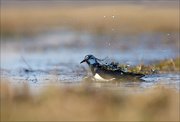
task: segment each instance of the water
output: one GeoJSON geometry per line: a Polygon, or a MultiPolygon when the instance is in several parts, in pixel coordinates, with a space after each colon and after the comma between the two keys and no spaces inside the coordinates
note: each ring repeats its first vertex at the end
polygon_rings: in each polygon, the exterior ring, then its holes
{"type": "MultiPolygon", "coordinates": [[[[161,60],[178,56],[178,48],[175,44],[167,42],[170,40],[178,40],[178,37],[176,33],[169,34],[165,33],[145,33],[129,36],[116,36],[106,35],[96,36],[86,32],[77,32],[70,30],[57,30],[53,31],[47,32],[31,37],[25,37],[17,39],[13,39],[7,38],[2,42],[1,47],[1,77],[9,80],[13,84],[22,84],[25,82],[29,84],[31,88],[41,89],[41,87],[48,86],[51,84],[59,85],[61,86],[66,85],[70,86],[71,85],[81,85],[83,80],[85,76],[92,76],[86,64],[80,65],[80,61],[88,54],[92,54],[99,58],[104,58],[108,56],[110,58],[124,64],[135,65],[141,63],[148,64],[158,60],[161,60]]],[[[116,83],[105,83],[93,82],[91,85],[94,87],[99,87],[117,89],[132,90],[136,89],[140,91],[144,89],[153,87],[157,84],[165,85],[167,87],[175,89],[179,89],[179,85],[180,81],[179,74],[158,74],[156,75],[150,75],[143,78],[146,81],[142,82],[129,82],[131,81],[116,83]]]]}

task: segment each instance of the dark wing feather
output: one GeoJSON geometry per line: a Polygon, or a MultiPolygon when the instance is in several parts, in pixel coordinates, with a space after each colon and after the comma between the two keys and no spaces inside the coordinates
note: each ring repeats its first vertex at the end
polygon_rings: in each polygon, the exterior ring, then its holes
{"type": "Polygon", "coordinates": [[[120,69],[112,70],[109,68],[108,70],[108,68],[101,65],[99,65],[94,68],[94,72],[97,73],[104,78],[121,78],[125,77],[123,78],[130,77],[140,78],[146,75],[138,73],[126,72],[120,69]]]}

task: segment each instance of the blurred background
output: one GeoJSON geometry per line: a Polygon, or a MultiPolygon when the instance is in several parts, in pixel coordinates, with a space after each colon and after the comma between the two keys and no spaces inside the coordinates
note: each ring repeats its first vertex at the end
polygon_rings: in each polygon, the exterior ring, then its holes
{"type": "MultiPolygon", "coordinates": [[[[83,85],[85,76],[92,76],[86,65],[79,65],[80,61],[88,54],[92,54],[98,58],[109,58],[130,66],[145,65],[153,65],[162,61],[167,60],[166,64],[161,64],[159,68],[167,70],[161,74],[155,74],[145,78],[146,82],[102,83],[98,83],[94,82],[91,86],[106,89],[106,88],[120,92],[131,93],[135,92],[141,93],[148,88],[153,88],[159,84],[176,91],[171,94],[165,94],[162,99],[155,99],[162,95],[152,98],[152,102],[143,101],[147,97],[140,97],[144,106],[140,106],[138,116],[135,111],[131,113],[131,107],[123,109],[120,113],[125,115],[129,114],[129,116],[120,116],[114,113],[118,112],[114,107],[111,114],[111,108],[107,107],[108,105],[113,106],[119,106],[124,105],[124,102],[116,104],[114,102],[123,100],[128,101],[129,99],[113,96],[110,101],[103,102],[102,106],[91,101],[87,103],[99,108],[91,111],[85,116],[89,120],[98,120],[115,118],[115,120],[126,120],[130,117],[133,120],[163,120],[164,115],[166,120],[178,120],[178,107],[177,96],[174,96],[179,89],[179,43],[179,0],[132,0],[128,1],[118,0],[113,1],[103,0],[94,1],[86,0],[82,1],[76,0],[53,0],[49,1],[43,0],[1,0],[1,79],[10,84],[2,85],[5,92],[1,91],[2,95],[1,100],[8,100],[13,103],[11,98],[17,102],[22,96],[22,101],[27,100],[33,101],[29,95],[28,90],[34,93],[39,93],[39,89],[48,87],[52,85],[73,87],[83,85]],[[155,113],[156,107],[149,112],[148,116],[141,114],[148,109],[149,104],[153,106],[155,105],[159,106],[160,103],[164,103],[159,113],[162,117],[158,118],[155,113]],[[23,90],[19,92],[12,90],[8,86],[23,86],[23,90]],[[161,112],[163,107],[172,113],[168,117],[168,112],[161,112]],[[95,116],[92,111],[102,112],[102,115],[95,116]],[[106,109],[107,118],[103,117],[104,105],[106,109]],[[175,101],[171,102],[167,100],[172,98],[175,101]]],[[[64,108],[63,105],[70,106],[74,103],[64,101],[60,105],[60,109],[65,110],[65,114],[55,110],[54,106],[51,106],[51,102],[47,103],[50,110],[54,111],[53,115],[46,118],[48,120],[70,120],[74,118],[77,120],[87,120],[79,115],[75,116],[76,110],[80,108],[79,102],[84,106],[86,102],[95,97],[99,102],[99,97],[102,96],[101,102],[114,93],[106,96],[103,92],[98,93],[90,92],[80,87],[80,91],[75,89],[69,91],[63,90],[57,92],[61,94],[69,95],[68,99],[62,95],[59,99],[59,94],[55,95],[54,101],[57,106],[62,99],[67,99],[70,101],[75,98],[77,107],[73,108],[73,112],[68,108],[64,108]],[[81,94],[89,94],[88,98],[85,97],[81,94]],[[55,115],[61,113],[60,118],[55,115]],[[69,119],[67,115],[71,112],[69,119]],[[80,94],[81,97],[76,97],[80,94]]],[[[21,115],[25,108],[32,107],[28,105],[25,107],[20,105],[23,110],[19,113],[13,108],[2,112],[5,120],[21,120],[21,115]]],[[[34,109],[30,109],[29,113],[22,120],[26,119],[31,120],[31,114],[34,109]]],[[[47,114],[42,112],[40,116],[32,115],[38,120],[42,120],[43,116],[47,114]]],[[[41,99],[52,99],[48,97],[58,91],[48,92],[48,95],[41,99]]],[[[43,108],[38,108],[37,112],[44,111],[45,103],[43,108]]],[[[80,109],[79,113],[84,113],[85,109],[80,109]]],[[[139,105],[135,99],[134,105],[139,105]]],[[[92,108],[86,105],[87,109],[92,108]]],[[[161,91],[157,93],[165,93],[161,91]]],[[[127,102],[127,105],[132,103],[127,102]]],[[[9,106],[9,102],[6,107],[9,106]]]]}
{"type": "MultiPolygon", "coordinates": [[[[22,80],[23,81],[28,79],[32,80],[39,79],[39,81],[47,80],[48,81],[56,77],[56,79],[64,82],[81,81],[84,76],[89,76],[86,65],[80,65],[79,62],[88,54],[92,54],[98,58],[103,58],[108,57],[123,64],[132,65],[144,64],[148,65],[164,59],[173,59],[178,57],[179,51],[179,0],[174,0],[170,1],[166,0],[160,0],[154,1],[148,0],[118,1],[64,1],[60,0],[48,1],[35,1],[27,0],[23,1],[15,0],[2,0],[1,9],[1,71],[4,76],[16,81],[22,80]],[[34,72],[25,72],[30,68],[34,72]],[[38,78],[33,78],[35,74],[38,78]]],[[[175,77],[177,80],[177,75],[175,77]]]]}

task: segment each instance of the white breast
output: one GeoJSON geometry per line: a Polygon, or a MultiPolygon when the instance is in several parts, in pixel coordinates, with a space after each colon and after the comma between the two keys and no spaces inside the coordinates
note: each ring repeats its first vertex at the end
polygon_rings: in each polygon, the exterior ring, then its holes
{"type": "Polygon", "coordinates": [[[94,76],[94,78],[98,81],[111,81],[115,79],[116,78],[106,79],[102,78],[100,75],[96,73],[94,76]]]}

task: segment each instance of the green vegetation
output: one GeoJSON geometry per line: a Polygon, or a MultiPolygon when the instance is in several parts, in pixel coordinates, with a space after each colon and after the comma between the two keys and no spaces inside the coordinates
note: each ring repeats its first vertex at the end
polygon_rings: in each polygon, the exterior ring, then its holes
{"type": "Polygon", "coordinates": [[[120,63],[119,67],[124,70],[131,72],[137,73],[148,74],[159,73],[178,72],[180,71],[180,58],[178,57],[179,58],[172,59],[168,59],[161,61],[159,61],[154,64],[147,65],[141,64],[136,66],[128,67],[126,66],[128,65],[121,65],[120,63]]]}
{"type": "Polygon", "coordinates": [[[180,70],[180,58],[179,57],[175,59],[168,59],[160,62],[156,64],[155,63],[155,68],[161,72],[174,72],[172,71],[177,72],[179,72],[180,70]]]}

